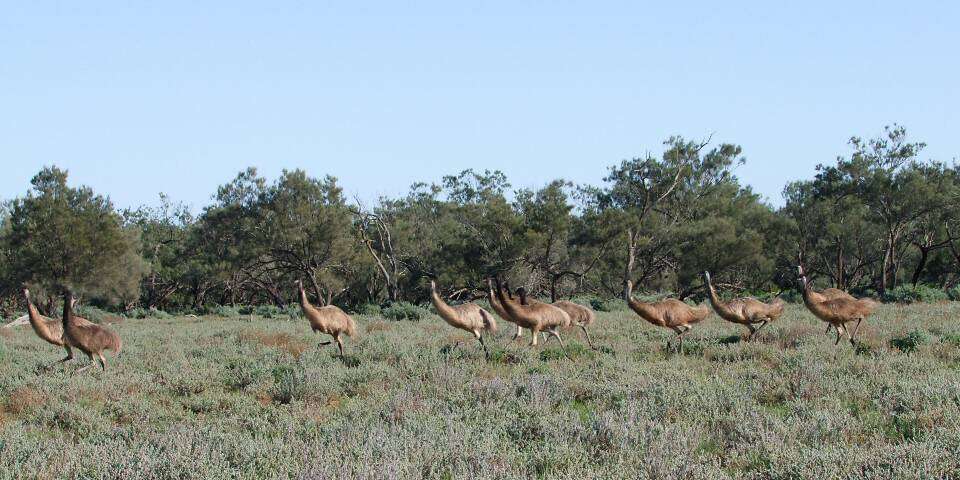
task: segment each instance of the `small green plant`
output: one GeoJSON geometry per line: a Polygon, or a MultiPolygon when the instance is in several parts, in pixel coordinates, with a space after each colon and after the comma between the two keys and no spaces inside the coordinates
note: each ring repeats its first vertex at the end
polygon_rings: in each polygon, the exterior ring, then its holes
{"type": "Polygon", "coordinates": [[[292,365],[282,364],[273,368],[272,372],[275,383],[271,391],[271,396],[274,401],[281,404],[288,404],[296,400],[302,399],[309,391],[306,376],[304,369],[300,364],[292,365]]]}
{"type": "Polygon", "coordinates": [[[255,362],[244,357],[240,357],[232,360],[227,364],[225,378],[225,383],[228,388],[235,390],[242,390],[255,383],[260,379],[263,373],[259,365],[255,362]]]}
{"type": "Polygon", "coordinates": [[[892,347],[896,348],[905,353],[910,353],[915,351],[920,346],[929,343],[931,339],[929,334],[920,330],[913,330],[905,335],[892,338],[889,343],[892,347]]]}
{"type": "Polygon", "coordinates": [[[428,314],[427,310],[414,304],[407,302],[395,302],[382,310],[382,315],[386,318],[394,320],[419,320],[427,316],[428,314]]]}

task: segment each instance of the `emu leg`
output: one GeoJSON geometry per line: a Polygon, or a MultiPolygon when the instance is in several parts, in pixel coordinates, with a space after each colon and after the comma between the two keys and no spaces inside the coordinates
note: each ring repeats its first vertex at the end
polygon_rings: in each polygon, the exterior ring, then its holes
{"type": "Polygon", "coordinates": [[[585,325],[579,325],[582,330],[586,338],[591,349],[596,349],[596,348],[593,344],[591,338],[587,329],[585,325]]]}
{"type": "Polygon", "coordinates": [[[842,335],[843,328],[837,325],[836,330],[836,337],[835,346],[838,345],[842,335]]]}
{"type": "Polygon", "coordinates": [[[106,371],[106,360],[102,352],[98,352],[97,355],[98,355],[98,359],[102,369],[102,371],[106,371]]]}
{"type": "Polygon", "coordinates": [[[513,340],[518,340],[516,339],[522,338],[523,334],[523,328],[519,325],[517,325],[517,330],[513,338],[513,340]]]}
{"type": "Polygon", "coordinates": [[[757,333],[765,326],[770,322],[766,319],[762,321],[761,325],[754,330],[751,334],[751,338],[757,333]]]}
{"type": "Polygon", "coordinates": [[[749,331],[746,341],[749,342],[752,340],[753,336],[757,330],[758,329],[754,328],[752,324],[748,324],[746,325],[749,331]]]}
{"type": "Polygon", "coordinates": [[[341,337],[338,333],[334,338],[337,343],[339,349],[340,357],[343,358],[344,354],[343,346],[343,342],[341,337]]]}
{"type": "Polygon", "coordinates": [[[490,356],[482,334],[478,332],[475,331],[474,334],[477,338],[484,352],[485,358],[489,360],[490,356]]]}
{"type": "Polygon", "coordinates": [[[851,345],[856,346],[855,338],[858,332],[859,328],[860,325],[863,319],[861,318],[857,320],[857,323],[854,328],[851,336],[850,337],[850,341],[851,345]]]}
{"type": "Polygon", "coordinates": [[[539,328],[536,328],[536,327],[531,330],[532,334],[532,340],[530,346],[536,347],[538,344],[538,339],[540,332],[539,328]]]}
{"type": "Polygon", "coordinates": [[[74,358],[72,350],[69,345],[64,344],[63,346],[67,353],[66,357],[55,362],[45,367],[45,369],[49,369],[53,368],[56,364],[64,363],[74,358]]]}
{"type": "Polygon", "coordinates": [[[79,374],[85,371],[91,367],[93,366],[93,358],[92,354],[88,353],[87,354],[89,361],[88,365],[81,367],[81,368],[74,372],[74,374],[79,374]]]}
{"type": "Polygon", "coordinates": [[[318,348],[321,347],[328,345],[329,345],[333,342],[331,341],[327,341],[325,342],[319,342],[318,344],[318,348]]]}
{"type": "Polygon", "coordinates": [[[825,334],[828,334],[832,326],[833,328],[833,325],[829,323],[828,322],[827,327],[825,331],[825,334]]]}
{"type": "Polygon", "coordinates": [[[560,335],[557,329],[557,327],[555,327],[548,330],[546,331],[549,333],[557,339],[562,349],[565,348],[565,347],[562,340],[560,335]]]}

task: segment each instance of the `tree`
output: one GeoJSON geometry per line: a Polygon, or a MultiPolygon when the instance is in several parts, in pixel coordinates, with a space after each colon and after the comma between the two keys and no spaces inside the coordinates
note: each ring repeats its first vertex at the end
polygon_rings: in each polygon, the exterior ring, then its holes
{"type": "Polygon", "coordinates": [[[194,222],[193,217],[188,208],[181,203],[173,203],[166,195],[160,194],[160,206],[142,206],[134,210],[125,210],[123,216],[126,224],[139,230],[141,234],[142,254],[149,267],[149,272],[143,280],[141,287],[142,293],[141,303],[146,308],[159,308],[168,302],[171,297],[185,287],[184,281],[187,277],[187,269],[189,265],[188,242],[189,231],[194,222]]]}
{"type": "Polygon", "coordinates": [[[144,272],[144,264],[137,251],[139,236],[137,231],[123,228],[121,218],[108,198],[96,194],[88,187],[73,188],[67,185],[68,173],[53,166],[42,170],[31,180],[32,189],[27,195],[12,202],[5,242],[10,252],[14,281],[35,283],[50,292],[63,285],[68,285],[81,293],[108,303],[127,302],[138,297],[138,283],[144,272]]]}

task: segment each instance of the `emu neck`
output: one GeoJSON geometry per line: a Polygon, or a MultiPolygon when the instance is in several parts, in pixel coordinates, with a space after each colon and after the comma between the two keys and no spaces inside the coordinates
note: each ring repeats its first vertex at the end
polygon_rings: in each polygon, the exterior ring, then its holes
{"type": "Polygon", "coordinates": [[[309,301],[306,294],[305,290],[301,284],[298,289],[299,291],[299,303],[302,309],[306,309],[312,306],[309,301]]]}
{"type": "Polygon", "coordinates": [[[732,313],[727,305],[723,302],[721,300],[712,284],[712,280],[707,280],[708,294],[709,300],[712,306],[722,315],[727,316],[732,315],[732,313]]]}
{"type": "Polygon", "coordinates": [[[40,327],[43,322],[40,315],[38,311],[30,299],[27,299],[28,315],[29,321],[34,328],[40,327]]]}
{"type": "Polygon", "coordinates": [[[456,317],[456,312],[445,302],[441,299],[436,289],[435,285],[431,282],[431,303],[440,315],[442,317],[446,319],[452,319],[456,317]]]}
{"type": "Polygon", "coordinates": [[[656,321],[657,317],[656,309],[649,303],[639,301],[630,296],[627,301],[628,304],[631,309],[640,316],[649,321],[656,321]]]}

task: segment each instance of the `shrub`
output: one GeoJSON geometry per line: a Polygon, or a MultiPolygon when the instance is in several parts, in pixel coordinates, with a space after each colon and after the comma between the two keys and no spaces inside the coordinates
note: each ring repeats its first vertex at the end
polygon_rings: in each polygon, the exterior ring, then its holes
{"type": "Polygon", "coordinates": [[[777,296],[786,303],[797,304],[804,302],[802,296],[798,290],[792,289],[781,292],[783,293],[777,296]]]}
{"type": "Polygon", "coordinates": [[[77,308],[75,313],[79,316],[96,323],[103,323],[115,315],[93,306],[84,305],[77,308]]]}
{"type": "Polygon", "coordinates": [[[283,404],[288,404],[295,400],[303,398],[309,391],[305,372],[302,366],[281,364],[274,367],[272,371],[275,383],[271,391],[271,396],[274,401],[283,404]]]}
{"type": "Polygon", "coordinates": [[[947,290],[946,293],[949,299],[953,301],[960,301],[960,284],[947,290]]]}
{"type": "Polygon", "coordinates": [[[579,296],[572,299],[573,302],[583,305],[588,306],[595,311],[600,312],[608,312],[623,311],[629,308],[622,299],[616,298],[603,298],[593,295],[588,296],[579,296]]]}
{"type": "Polygon", "coordinates": [[[885,293],[882,297],[884,301],[900,303],[933,302],[945,301],[949,299],[948,294],[942,290],[937,288],[922,284],[916,285],[901,285],[885,293]]]}
{"type": "Polygon", "coordinates": [[[914,330],[905,335],[892,338],[889,343],[892,347],[896,348],[905,353],[910,353],[916,350],[919,346],[930,342],[930,335],[923,331],[919,330],[914,330]]]}
{"type": "Polygon", "coordinates": [[[154,319],[164,319],[171,318],[170,314],[164,311],[155,309],[150,309],[136,308],[125,313],[128,318],[143,319],[151,318],[154,319]]]}
{"type": "Polygon", "coordinates": [[[227,364],[225,379],[225,383],[228,388],[236,390],[242,390],[258,381],[262,374],[261,368],[258,363],[244,357],[240,357],[232,360],[227,364]]]}
{"type": "Polygon", "coordinates": [[[215,315],[228,318],[237,317],[241,316],[239,309],[231,306],[220,305],[215,307],[211,312],[215,315]]]}
{"type": "Polygon", "coordinates": [[[367,303],[359,306],[355,309],[355,313],[360,315],[379,316],[382,314],[382,308],[377,304],[367,303]]]}
{"type": "Polygon", "coordinates": [[[426,309],[411,303],[402,301],[393,303],[382,310],[382,315],[386,318],[394,320],[419,320],[427,316],[428,313],[426,309]]]}
{"type": "Polygon", "coordinates": [[[279,317],[285,314],[284,310],[274,305],[260,305],[253,310],[253,314],[265,318],[270,319],[279,317]]]}

